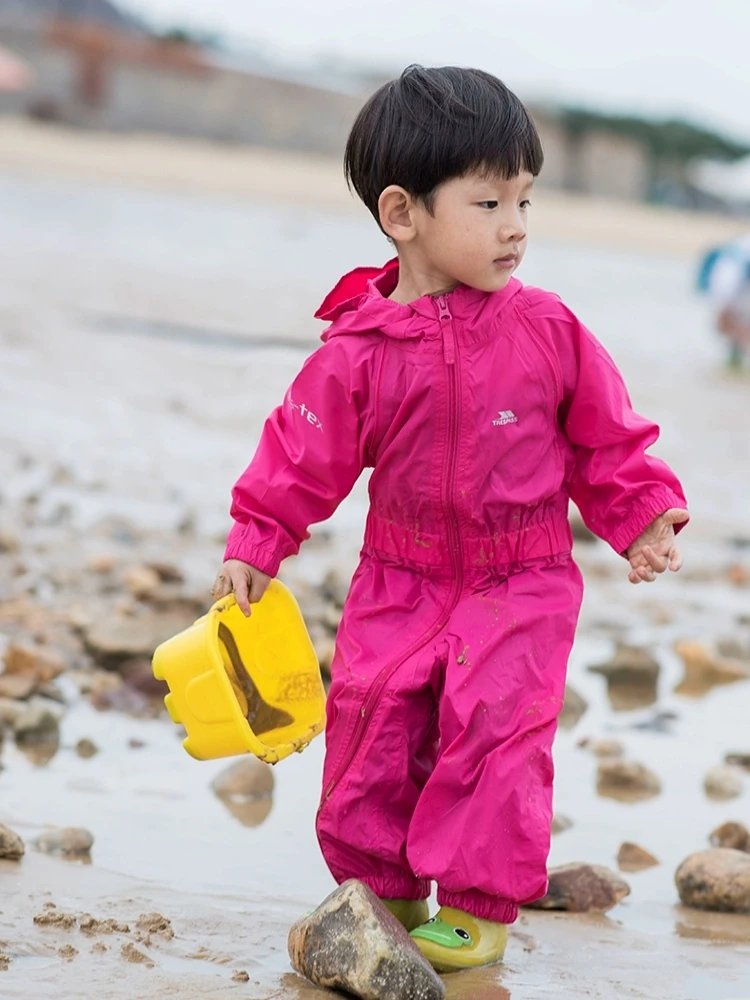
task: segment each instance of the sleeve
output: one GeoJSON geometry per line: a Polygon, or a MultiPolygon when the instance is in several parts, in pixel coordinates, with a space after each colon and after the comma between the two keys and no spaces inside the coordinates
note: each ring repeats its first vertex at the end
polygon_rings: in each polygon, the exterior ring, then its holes
{"type": "Polygon", "coordinates": [[[623,378],[605,349],[577,318],[567,311],[567,328],[560,354],[563,377],[563,399],[560,409],[562,426],[573,450],[573,463],[568,475],[568,489],[587,526],[622,555],[648,525],[668,509],[687,506],[683,491],[675,475],[665,463],[647,453],[659,436],[658,426],[634,412],[623,378]]]}
{"type": "Polygon", "coordinates": [[[309,525],[327,519],[350,492],[366,464],[371,421],[369,404],[372,346],[364,336],[352,345],[350,338],[332,339],[310,357],[286,394],[283,402],[266,421],[254,458],[233,489],[231,513],[235,523],[229,534],[224,559],[240,559],[275,577],[282,561],[297,552],[308,534],[309,525]]]}

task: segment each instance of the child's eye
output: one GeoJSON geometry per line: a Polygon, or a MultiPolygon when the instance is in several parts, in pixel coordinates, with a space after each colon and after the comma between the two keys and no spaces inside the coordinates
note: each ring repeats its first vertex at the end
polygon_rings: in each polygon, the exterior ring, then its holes
{"type": "Polygon", "coordinates": [[[498,204],[498,200],[485,200],[487,201],[482,201],[478,203],[480,207],[485,208],[491,210],[497,208],[498,204]]]}
{"type": "Polygon", "coordinates": [[[530,208],[532,204],[530,200],[529,201],[528,199],[521,202],[520,207],[523,210],[530,208]]]}

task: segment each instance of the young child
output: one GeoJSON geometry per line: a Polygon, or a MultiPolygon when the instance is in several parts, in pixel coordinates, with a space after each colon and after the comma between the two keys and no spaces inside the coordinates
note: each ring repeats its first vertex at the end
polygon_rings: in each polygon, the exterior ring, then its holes
{"type": "Polygon", "coordinates": [[[335,880],[360,879],[385,901],[436,968],[445,971],[500,961],[519,906],[545,895],[552,809],[552,747],[582,595],[582,578],[572,559],[568,507],[572,497],[589,527],[629,561],[629,580],[636,584],[682,566],[674,535],[688,518],[681,487],[670,469],[646,453],[659,428],[633,412],[621,375],[604,349],[555,294],[522,285],[513,275],[525,253],[530,193],[544,161],[539,136],[525,107],[497,78],[476,70],[410,68],[370,98],[353,125],[346,152],[346,177],[397,250],[397,259],[379,269],[358,268],[339,282],[316,315],[331,325],[264,429],[255,457],[233,490],[233,527],[214,592],[217,598],[233,592],[247,615],[285,558],[297,552],[310,524],[328,519],[366,467],[373,468],[364,545],[340,624],[329,699],[324,787],[316,826],[322,852],[335,880]],[[431,921],[426,903],[435,882],[441,911],[431,921]]]}

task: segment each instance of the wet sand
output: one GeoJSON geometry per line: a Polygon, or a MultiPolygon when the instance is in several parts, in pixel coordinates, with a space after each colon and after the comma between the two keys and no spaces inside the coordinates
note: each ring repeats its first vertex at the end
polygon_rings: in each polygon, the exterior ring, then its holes
{"type": "MultiPolygon", "coordinates": [[[[97,184],[63,175],[24,178],[7,169],[0,177],[5,238],[0,253],[0,522],[14,521],[30,493],[38,494],[33,522],[22,527],[23,555],[41,574],[30,597],[43,607],[86,601],[89,559],[107,550],[125,565],[156,556],[178,563],[195,593],[206,595],[221,553],[229,486],[251,454],[264,414],[279,398],[319,332],[309,315],[340,272],[354,263],[383,260],[388,251],[367,219],[318,207],[97,184]],[[104,527],[115,517],[139,536],[136,550],[118,542],[104,527]]],[[[695,519],[685,537],[686,571],[651,588],[628,586],[622,562],[600,544],[577,549],[589,585],[570,680],[590,703],[585,716],[557,740],[556,810],[575,824],[554,838],[551,864],[584,860],[614,867],[620,842],[634,841],[658,856],[660,867],[627,877],[632,894],[605,917],[527,913],[518,924],[503,968],[450,979],[448,996],[475,1000],[640,997],[668,1000],[726,1000],[750,997],[750,918],[702,914],[678,907],[673,871],[723,821],[750,817],[750,774],[739,799],[711,802],[702,791],[703,775],[729,751],[749,751],[750,683],[712,688],[701,698],[676,693],[683,667],[671,648],[677,639],[748,639],[747,429],[750,424],[750,379],[726,374],[702,304],[691,296],[691,259],[578,246],[548,238],[533,246],[521,278],[558,290],[604,340],[626,373],[636,405],[663,423],[661,453],[681,472],[695,519]],[[662,778],[662,795],[630,804],[596,796],[596,759],[575,744],[583,737],[615,737],[662,778]],[[654,703],[620,711],[607,697],[604,679],[585,670],[611,655],[614,638],[651,646],[662,666],[654,703]]],[[[332,889],[312,831],[322,758],[322,740],[275,770],[276,790],[267,816],[223,804],[208,787],[227,762],[197,763],[184,754],[172,723],[95,710],[62,678],[67,700],[60,751],[40,767],[9,743],[1,755],[0,818],[29,841],[49,824],[84,826],[95,835],[91,866],[28,853],[19,864],[0,864],[0,949],[13,959],[0,977],[0,997],[31,999],[51,993],[74,1000],[238,995],[260,1000],[320,996],[290,972],[285,948],[288,924],[332,889]],[[125,921],[132,932],[101,937],[37,926],[32,920],[51,901],[60,912],[125,921]],[[176,936],[142,945],[134,932],[139,915],[156,911],[170,920],[176,936]],[[81,737],[93,739],[101,752],[84,761],[72,749],[81,737]],[[133,963],[135,947],[154,965],[133,963]],[[232,981],[237,970],[248,972],[248,982],[232,981]]],[[[315,585],[334,566],[344,578],[354,565],[366,504],[364,481],[285,574],[294,586],[315,585]]],[[[19,598],[30,581],[10,574],[8,561],[0,563],[0,602],[19,598]]]]}

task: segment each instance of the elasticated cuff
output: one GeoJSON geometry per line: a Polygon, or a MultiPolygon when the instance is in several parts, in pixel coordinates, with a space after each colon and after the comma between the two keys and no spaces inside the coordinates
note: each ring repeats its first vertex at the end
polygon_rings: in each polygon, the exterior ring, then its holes
{"type": "Polygon", "coordinates": [[[445,906],[461,910],[477,918],[508,924],[515,922],[518,916],[518,906],[516,902],[499,897],[492,896],[475,889],[455,892],[446,891],[438,888],[438,902],[440,906],[445,906]]]}

